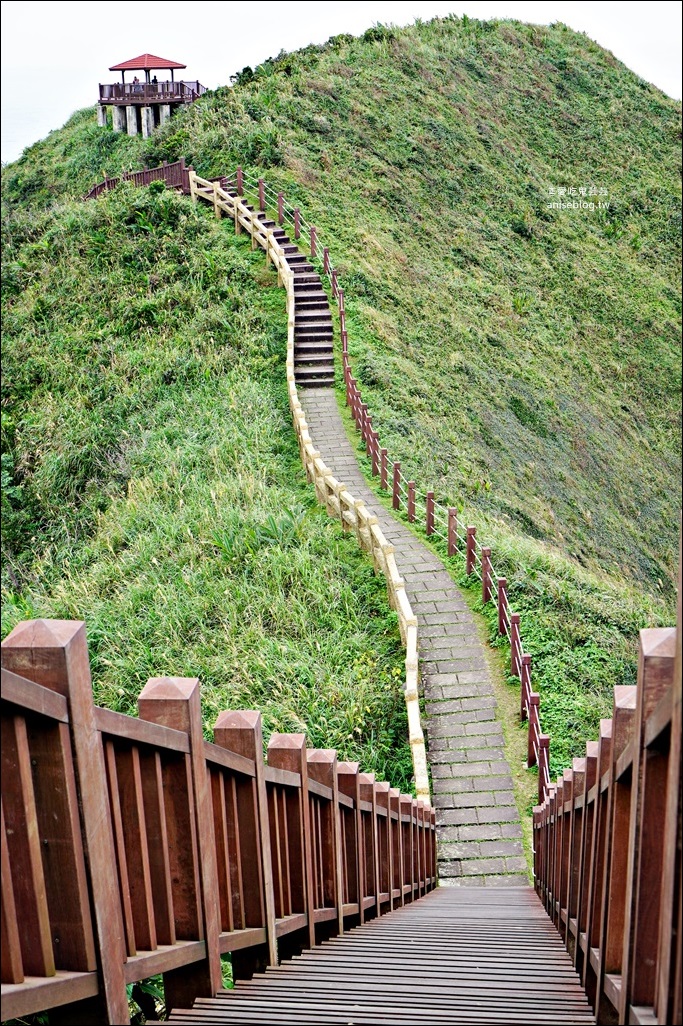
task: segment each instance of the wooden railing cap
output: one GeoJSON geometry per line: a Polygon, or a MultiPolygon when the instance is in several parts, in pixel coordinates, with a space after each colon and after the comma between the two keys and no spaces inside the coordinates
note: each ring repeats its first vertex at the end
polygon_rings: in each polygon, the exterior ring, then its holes
{"type": "Polygon", "coordinates": [[[357,762],[343,761],[338,763],[337,768],[338,775],[355,775],[359,773],[359,763],[357,762]]]}
{"type": "Polygon", "coordinates": [[[334,765],[337,760],[337,753],[336,749],[307,749],[307,758],[309,763],[317,763],[334,765]]]}
{"type": "Polygon", "coordinates": [[[85,628],[85,623],[81,621],[42,619],[19,622],[2,642],[2,648],[25,648],[66,647],[76,634],[85,628]]]}
{"type": "Polygon", "coordinates": [[[268,752],[272,749],[280,749],[303,750],[306,748],[306,739],[305,734],[295,734],[273,733],[268,744],[268,752]]]}
{"type": "Polygon", "coordinates": [[[254,710],[227,710],[219,713],[215,725],[214,730],[253,730],[260,724],[261,718],[261,712],[254,710]]]}
{"type": "Polygon", "coordinates": [[[647,659],[654,658],[674,659],[676,647],[676,627],[667,628],[648,628],[640,631],[640,646],[643,657],[647,659]]]}
{"type": "Polygon", "coordinates": [[[151,699],[158,700],[164,699],[179,700],[187,700],[199,686],[199,679],[186,677],[156,677],[149,678],[138,698],[138,703],[151,699]]]}
{"type": "Polygon", "coordinates": [[[637,686],[633,685],[619,685],[614,688],[614,708],[618,709],[635,710],[637,703],[637,686]]]}
{"type": "MultiPolygon", "coordinates": [[[[68,697],[69,651],[74,643],[87,651],[84,621],[37,619],[18,623],[2,643],[2,666],[47,688],[68,697]]],[[[90,687],[88,672],[87,687],[88,694],[90,687]]]]}

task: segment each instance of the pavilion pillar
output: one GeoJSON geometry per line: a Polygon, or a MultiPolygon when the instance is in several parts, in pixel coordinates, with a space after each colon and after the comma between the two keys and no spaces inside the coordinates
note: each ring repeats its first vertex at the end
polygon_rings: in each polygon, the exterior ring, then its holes
{"type": "Polygon", "coordinates": [[[171,116],[171,104],[160,104],[159,107],[160,120],[160,124],[164,124],[171,116]]]}
{"type": "Polygon", "coordinates": [[[126,108],[127,134],[130,136],[134,136],[138,134],[137,125],[137,109],[135,105],[128,105],[126,108]]]}
{"type": "Polygon", "coordinates": [[[141,120],[142,134],[143,138],[147,138],[151,136],[154,130],[154,114],[152,106],[145,106],[141,108],[141,120]]]}
{"type": "Polygon", "coordinates": [[[126,131],[126,107],[122,106],[112,106],[112,123],[113,131],[120,133],[126,131]]]}
{"type": "Polygon", "coordinates": [[[105,105],[98,104],[97,111],[98,122],[98,126],[105,128],[107,127],[107,110],[105,105]]]}

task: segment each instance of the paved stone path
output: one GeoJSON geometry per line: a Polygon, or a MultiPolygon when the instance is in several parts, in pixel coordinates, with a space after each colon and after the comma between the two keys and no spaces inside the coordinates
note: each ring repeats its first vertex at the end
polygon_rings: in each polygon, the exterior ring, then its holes
{"type": "Polygon", "coordinates": [[[388,541],[395,547],[395,559],[418,622],[421,683],[428,718],[425,724],[437,820],[439,874],[441,884],[492,885],[514,886],[528,883],[521,839],[522,829],[514,798],[510,768],[504,756],[502,729],[496,719],[495,700],[486,658],[471,612],[442,562],[382,505],[365,481],[340,416],[333,388],[313,388],[298,390],[313,442],[331,471],[376,517],[388,541]]]}

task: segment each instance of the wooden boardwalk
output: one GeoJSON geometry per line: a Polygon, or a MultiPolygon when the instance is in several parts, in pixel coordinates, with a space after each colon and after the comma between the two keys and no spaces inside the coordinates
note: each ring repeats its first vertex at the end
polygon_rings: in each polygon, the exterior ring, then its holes
{"type": "Polygon", "coordinates": [[[176,1026],[239,1023],[431,1024],[435,1023],[588,1024],[595,1021],[563,943],[531,887],[482,889],[472,888],[441,888],[415,902],[331,940],[248,981],[239,981],[234,989],[211,999],[198,999],[192,1011],[176,1010],[168,1020],[176,1026]]]}

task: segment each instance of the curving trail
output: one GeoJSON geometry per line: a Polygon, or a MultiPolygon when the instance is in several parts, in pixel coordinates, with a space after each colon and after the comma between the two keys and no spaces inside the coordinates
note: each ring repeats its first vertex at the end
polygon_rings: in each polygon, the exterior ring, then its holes
{"type": "MultiPolygon", "coordinates": [[[[288,376],[290,400],[305,466],[322,502],[348,526],[354,522],[361,544],[365,536],[375,561],[393,559],[417,641],[422,690],[427,716],[428,757],[433,783],[433,803],[437,814],[438,868],[441,885],[516,886],[529,884],[522,846],[522,828],[514,799],[511,773],[504,754],[502,729],[496,718],[495,701],[487,660],[472,614],[441,560],[384,507],[365,481],[339,412],[333,384],[332,321],[327,295],[315,267],[276,222],[239,198],[240,188],[224,179],[218,185],[191,175],[192,195],[212,202],[218,215],[229,213],[257,239],[288,280],[289,337],[288,376]],[[375,521],[382,540],[377,546],[372,540],[375,521]]],[[[412,665],[414,684],[405,679],[418,797],[429,795],[424,764],[424,747],[416,696],[417,665],[408,648],[407,673],[412,665]]]]}
{"type": "Polygon", "coordinates": [[[419,623],[419,647],[422,689],[426,704],[429,764],[431,768],[437,824],[439,880],[441,884],[511,885],[528,883],[521,841],[522,830],[514,800],[510,770],[504,756],[502,730],[496,719],[495,702],[487,661],[471,612],[440,559],[386,509],[367,485],[343,425],[334,391],[328,388],[308,388],[300,394],[312,439],[330,468],[365,504],[394,548],[394,556],[419,623]]]}

